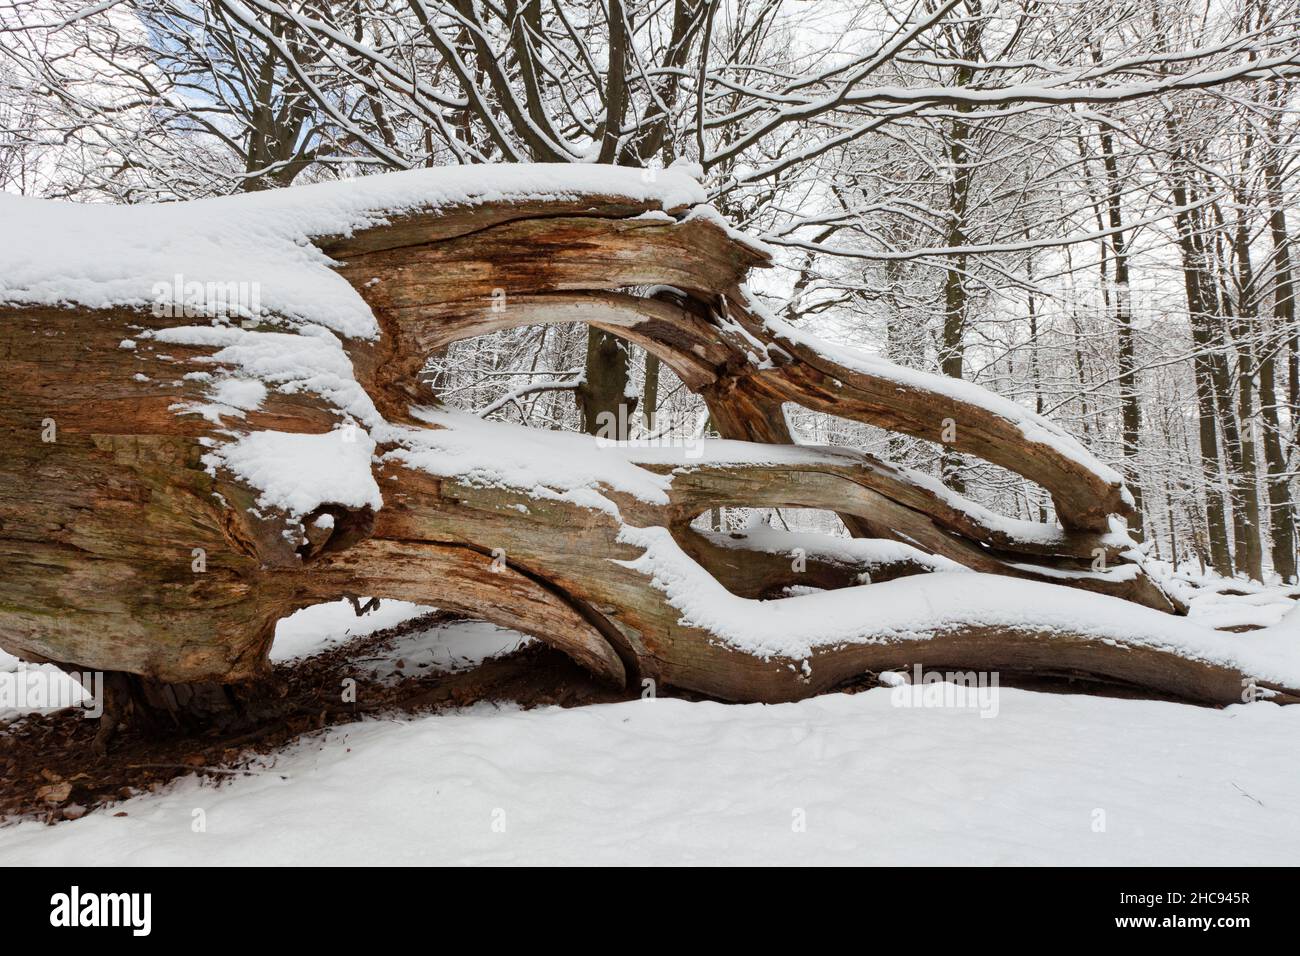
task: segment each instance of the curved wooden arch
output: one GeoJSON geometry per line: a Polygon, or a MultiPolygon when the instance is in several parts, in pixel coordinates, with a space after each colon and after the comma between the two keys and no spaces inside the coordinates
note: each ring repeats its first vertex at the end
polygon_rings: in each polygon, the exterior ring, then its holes
{"type": "MultiPolygon", "coordinates": [[[[900,380],[881,362],[877,375],[862,366],[850,367],[756,314],[740,285],[751,268],[769,264],[766,257],[734,237],[712,217],[603,218],[595,199],[588,215],[564,215],[572,206],[560,203],[556,216],[545,215],[542,204],[530,204],[514,218],[497,208],[484,228],[454,233],[406,231],[406,245],[352,253],[338,268],[371,305],[385,332],[383,387],[400,388],[395,407],[412,396],[397,382],[411,382],[429,349],[496,330],[551,321],[581,321],[601,327],[654,351],[688,383],[718,405],[741,404],[746,414],[722,417],[754,420],[754,408],[774,409],[785,401],[936,442],[952,431],[951,447],[1006,468],[1048,489],[1067,528],[1105,533],[1109,515],[1129,515],[1132,505],[1117,474],[1093,461],[1056,427],[1015,406],[1016,421],[952,391],[940,377],[911,374],[900,380]],[[680,291],[638,302],[621,291],[633,286],[666,286],[680,291]],[[1036,430],[1027,434],[1021,423],[1032,420],[1036,430]],[[504,293],[505,310],[492,311],[504,293]]],[[[752,423],[741,438],[771,441],[752,423]]],[[[352,247],[325,245],[332,255],[347,254],[352,247]]],[[[353,240],[365,249],[376,241],[364,235],[353,240]]]]}

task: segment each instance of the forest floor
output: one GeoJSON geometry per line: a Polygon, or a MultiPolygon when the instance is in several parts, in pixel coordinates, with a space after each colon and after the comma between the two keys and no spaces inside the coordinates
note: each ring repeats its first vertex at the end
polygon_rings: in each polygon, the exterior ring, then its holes
{"type": "Polygon", "coordinates": [[[50,823],[79,818],[99,808],[118,813],[113,804],[138,794],[159,792],[170,780],[186,775],[217,782],[251,775],[250,763],[309,733],[375,716],[412,717],[489,700],[525,707],[583,705],[625,699],[629,696],[600,684],[564,655],[513,631],[396,601],[370,617],[357,619],[349,605],[340,601],[281,629],[273,672],[268,683],[277,691],[253,723],[202,734],[142,734],[128,727],[114,736],[105,754],[92,747],[99,721],[86,719],[78,707],[12,717],[0,739],[0,820],[27,817],[50,823]],[[310,628],[319,628],[315,647],[310,640],[310,628]]]}
{"type": "MultiPolygon", "coordinates": [[[[0,863],[599,863],[1292,863],[1300,852],[1300,764],[1291,757],[1300,728],[1300,709],[1254,703],[1217,710],[1168,702],[1039,692],[1002,686],[990,694],[941,706],[865,680],[850,690],[786,705],[731,705],[671,698],[632,701],[592,681],[566,658],[516,633],[397,602],[357,619],[346,603],[310,608],[281,623],[274,648],[277,715],[252,731],[158,740],[123,734],[103,757],[90,748],[96,723],[69,711],[22,714],[0,711],[0,847],[0,863]],[[345,680],[356,680],[355,704],[338,704],[345,680]]],[[[1226,630],[1241,631],[1274,623],[1294,605],[1294,590],[1191,576],[1193,615],[1226,630]]]]}

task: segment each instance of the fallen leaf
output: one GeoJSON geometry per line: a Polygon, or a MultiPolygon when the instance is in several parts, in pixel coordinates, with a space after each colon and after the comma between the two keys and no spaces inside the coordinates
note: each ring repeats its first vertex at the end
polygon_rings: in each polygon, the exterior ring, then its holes
{"type": "Polygon", "coordinates": [[[36,792],[37,798],[47,803],[58,804],[67,800],[71,793],[72,787],[70,783],[60,782],[38,788],[36,792]]]}

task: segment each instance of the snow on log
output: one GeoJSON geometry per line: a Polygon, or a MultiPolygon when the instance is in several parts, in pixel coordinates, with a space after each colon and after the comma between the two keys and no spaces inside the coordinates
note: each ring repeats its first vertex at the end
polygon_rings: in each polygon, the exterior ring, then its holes
{"type": "Polygon", "coordinates": [[[1177,616],[1182,607],[1146,571],[1121,522],[1131,503],[1119,477],[1051,422],[970,384],[920,373],[820,341],[769,316],[744,287],[749,270],[769,264],[767,252],[723,223],[685,174],[565,165],[426,170],[200,202],[123,208],[0,198],[9,228],[0,242],[0,647],[33,660],[122,672],[158,683],[239,682],[263,676],[276,621],[300,607],[353,594],[393,597],[457,610],[538,636],[613,683],[633,687],[646,678],[730,700],[789,700],[816,693],[862,673],[918,664],[1076,676],[1212,703],[1236,702],[1250,685],[1286,702],[1300,685],[1295,621],[1248,635],[1220,635],[1177,616]],[[579,321],[653,351],[705,400],[727,440],[656,449],[494,423],[440,409],[417,375],[431,351],[451,342],[518,325],[579,321]],[[1004,519],[933,480],[848,449],[793,445],[781,406],[788,402],[937,441],[948,428],[955,448],[1013,470],[1050,491],[1063,526],[1004,519]],[[858,537],[814,542],[758,526],[732,538],[692,531],[691,520],[711,507],[819,507],[840,512],[858,537]]]}

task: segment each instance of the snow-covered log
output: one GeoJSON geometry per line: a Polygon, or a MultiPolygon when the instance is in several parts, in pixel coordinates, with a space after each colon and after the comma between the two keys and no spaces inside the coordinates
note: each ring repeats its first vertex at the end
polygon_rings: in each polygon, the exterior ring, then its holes
{"type": "Polygon", "coordinates": [[[139,207],[75,206],[0,196],[7,229],[0,242],[0,647],[31,659],[127,673],[151,684],[234,684],[263,675],[276,621],[303,606],[348,595],[394,597],[461,611],[538,636],[612,682],[635,688],[647,679],[731,700],[789,700],[816,693],[862,673],[919,664],[1096,679],[1212,703],[1236,702],[1251,685],[1289,701],[1300,687],[1300,653],[1286,626],[1243,636],[1208,631],[1178,616],[1179,603],[1146,573],[1121,521],[1132,505],[1119,476],[1052,423],[971,384],[901,368],[873,356],[831,346],[770,316],[744,286],[749,270],[769,264],[768,252],[721,221],[692,179],[677,173],[566,165],[427,170],[201,202],[139,207]],[[510,326],[577,321],[602,328],[654,352],[706,401],[726,439],[648,448],[494,423],[440,408],[417,374],[433,349],[510,326]],[[1061,527],[1003,518],[933,481],[851,450],[794,445],[781,406],[789,402],[951,445],[1023,475],[1051,492],[1061,527]],[[731,538],[691,530],[692,519],[716,506],[809,507],[840,512],[856,537],[818,540],[761,527],[731,538]]]}

